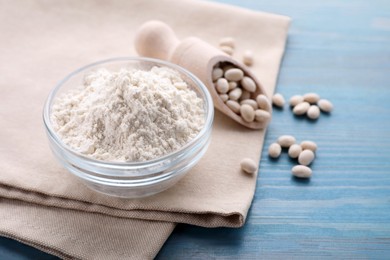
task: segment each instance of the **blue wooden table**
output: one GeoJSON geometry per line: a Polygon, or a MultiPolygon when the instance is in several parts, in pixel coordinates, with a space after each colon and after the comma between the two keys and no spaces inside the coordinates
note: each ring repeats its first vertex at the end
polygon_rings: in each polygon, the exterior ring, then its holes
{"type": "MultiPolygon", "coordinates": [[[[256,195],[245,226],[239,229],[208,229],[185,225],[178,226],[158,255],[158,259],[244,259],[337,258],[390,259],[390,2],[386,0],[365,1],[361,0],[351,1],[299,1],[267,0],[249,1],[228,0],[220,1],[248,8],[287,15],[293,18],[286,51],[277,88],[285,97],[308,92],[316,92],[334,103],[336,109],[329,115],[322,115],[316,122],[294,116],[287,106],[282,110],[275,110],[271,124],[267,133],[262,157],[256,195]],[[299,181],[291,177],[290,170],[295,163],[284,154],[277,160],[270,160],[267,155],[267,146],[281,134],[292,134],[299,140],[309,139],[316,141],[319,147],[316,158],[312,166],[314,176],[308,181],[299,181]]],[[[53,257],[9,239],[0,238],[0,259],[52,259],[53,257]]]]}

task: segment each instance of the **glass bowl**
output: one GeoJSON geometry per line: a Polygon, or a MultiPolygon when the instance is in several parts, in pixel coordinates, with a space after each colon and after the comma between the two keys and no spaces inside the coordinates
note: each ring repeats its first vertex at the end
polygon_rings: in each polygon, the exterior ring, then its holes
{"type": "Polygon", "coordinates": [[[129,198],[134,198],[152,195],[168,189],[182,178],[201,158],[205,153],[208,147],[211,135],[214,112],[212,99],[206,87],[201,81],[188,71],[176,65],[161,60],[137,57],[123,57],[104,60],[83,67],[66,76],[51,92],[44,106],[43,119],[51,150],[60,163],[70,172],[76,176],[92,189],[99,192],[113,196],[129,198]],[[152,160],[140,162],[113,162],[97,160],[86,156],[65,145],[53,129],[50,115],[54,99],[61,94],[81,85],[86,73],[101,68],[105,68],[111,71],[117,71],[121,68],[150,70],[153,66],[171,68],[179,73],[181,77],[198,96],[203,99],[205,112],[205,123],[199,134],[183,147],[167,155],[152,160]]]}

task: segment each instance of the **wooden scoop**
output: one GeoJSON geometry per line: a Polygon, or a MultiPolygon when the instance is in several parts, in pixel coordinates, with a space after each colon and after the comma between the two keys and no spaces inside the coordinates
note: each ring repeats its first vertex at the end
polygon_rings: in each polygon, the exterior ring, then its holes
{"type": "Polygon", "coordinates": [[[135,48],[139,55],[169,61],[178,65],[188,70],[198,77],[207,87],[213,99],[214,105],[220,111],[239,123],[249,128],[256,129],[264,129],[270,120],[262,122],[252,121],[254,122],[246,122],[240,116],[235,113],[221,100],[212,80],[212,72],[214,67],[219,63],[230,63],[244,71],[245,75],[250,77],[256,82],[256,91],[250,95],[253,100],[260,94],[266,95],[264,89],[255,76],[246,66],[236,61],[220,50],[203,41],[198,38],[192,37],[187,38],[180,42],[174,32],[167,24],[159,21],[149,21],[142,25],[136,33],[135,40],[135,48]]]}

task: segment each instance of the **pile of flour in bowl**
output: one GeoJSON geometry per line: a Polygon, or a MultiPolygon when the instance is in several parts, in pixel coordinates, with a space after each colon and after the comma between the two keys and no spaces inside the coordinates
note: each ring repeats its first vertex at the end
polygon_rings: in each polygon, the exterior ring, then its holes
{"type": "Polygon", "coordinates": [[[54,129],[64,143],[76,151],[99,160],[123,162],[145,161],[161,157],[181,148],[199,133],[205,122],[205,112],[203,100],[193,91],[187,85],[176,71],[163,67],[153,67],[150,71],[122,69],[116,72],[111,72],[105,69],[100,69],[85,76],[84,83],[82,87],[68,92],[58,97],[52,106],[51,119],[54,129]]]}

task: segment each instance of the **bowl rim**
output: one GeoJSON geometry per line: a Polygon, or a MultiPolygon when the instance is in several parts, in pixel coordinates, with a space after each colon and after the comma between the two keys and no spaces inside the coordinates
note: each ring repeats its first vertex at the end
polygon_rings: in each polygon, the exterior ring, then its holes
{"type": "Polygon", "coordinates": [[[47,132],[61,148],[85,161],[96,166],[108,166],[120,169],[125,169],[128,167],[147,167],[156,165],[180,154],[188,148],[192,146],[200,140],[209,130],[212,127],[214,115],[214,107],[212,98],[205,84],[192,73],[185,69],[173,63],[162,60],[152,58],[133,56],[125,56],[123,57],[117,57],[101,60],[88,64],[77,69],[72,72],[59,81],[51,91],[46,99],[43,109],[43,121],[47,132]],[[158,66],[164,66],[177,71],[185,75],[198,85],[199,88],[205,97],[206,119],[203,127],[197,135],[187,143],[179,149],[160,157],[146,161],[132,162],[122,162],[98,160],[85,155],[76,151],[64,143],[53,128],[50,116],[50,109],[55,97],[57,93],[65,83],[73,77],[88,69],[108,63],[123,62],[142,62],[153,63],[158,66]]]}

